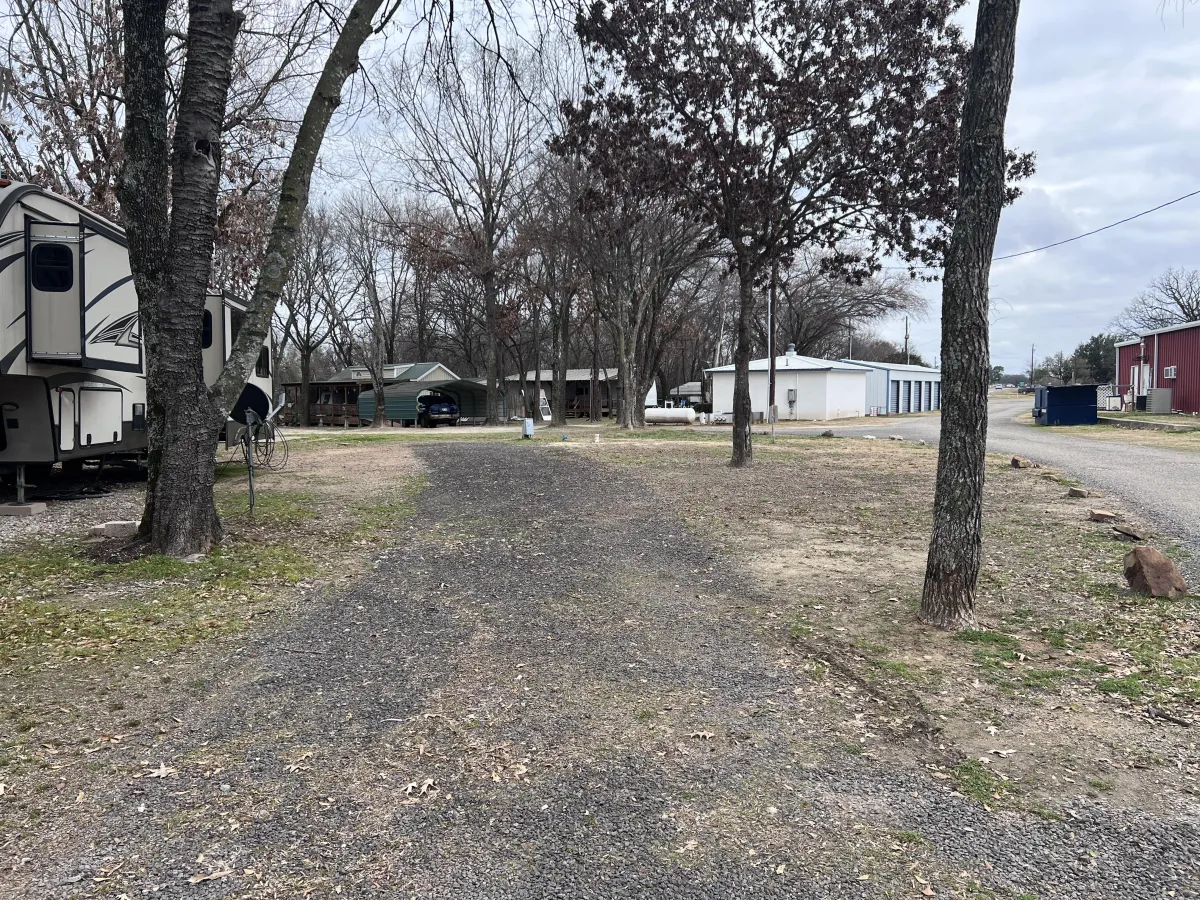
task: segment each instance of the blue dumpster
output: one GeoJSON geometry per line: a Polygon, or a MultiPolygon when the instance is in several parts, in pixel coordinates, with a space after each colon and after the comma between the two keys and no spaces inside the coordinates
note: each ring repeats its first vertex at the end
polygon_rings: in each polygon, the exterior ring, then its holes
{"type": "Polygon", "coordinates": [[[1038,425],[1059,426],[1088,425],[1097,424],[1097,384],[1079,384],[1081,385],[1045,386],[1036,386],[1033,414],[1038,425]]]}

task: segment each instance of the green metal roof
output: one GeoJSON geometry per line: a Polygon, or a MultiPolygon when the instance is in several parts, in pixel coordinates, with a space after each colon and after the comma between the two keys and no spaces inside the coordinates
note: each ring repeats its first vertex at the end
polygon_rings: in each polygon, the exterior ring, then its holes
{"type": "MultiPolygon", "coordinates": [[[[458,379],[453,380],[421,382],[407,381],[384,387],[386,417],[390,420],[417,420],[417,398],[423,393],[434,391],[452,396],[459,407],[459,416],[465,418],[486,417],[486,387],[474,381],[458,379]]],[[[376,402],[374,391],[367,391],[359,395],[358,402],[359,418],[370,421],[375,416],[376,402]]]]}
{"type": "Polygon", "coordinates": [[[418,380],[440,365],[438,362],[419,362],[413,364],[401,374],[401,377],[409,381],[414,381],[418,380]]]}

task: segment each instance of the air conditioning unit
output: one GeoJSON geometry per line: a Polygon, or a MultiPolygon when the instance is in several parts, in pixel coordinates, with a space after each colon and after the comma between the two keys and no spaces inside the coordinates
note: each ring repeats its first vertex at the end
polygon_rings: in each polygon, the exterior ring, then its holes
{"type": "Polygon", "coordinates": [[[1147,393],[1147,411],[1151,413],[1162,414],[1169,414],[1172,410],[1172,388],[1151,388],[1147,393]]]}
{"type": "Polygon", "coordinates": [[[1167,366],[1169,367],[1164,367],[1163,374],[1163,379],[1173,379],[1177,378],[1177,366],[1167,366]]]}

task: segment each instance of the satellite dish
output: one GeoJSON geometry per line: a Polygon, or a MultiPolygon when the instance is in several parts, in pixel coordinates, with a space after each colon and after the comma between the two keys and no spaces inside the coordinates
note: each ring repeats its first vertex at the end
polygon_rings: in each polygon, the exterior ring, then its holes
{"type": "Polygon", "coordinates": [[[247,384],[238,399],[230,413],[230,418],[242,425],[247,425],[246,409],[251,409],[260,419],[265,419],[270,409],[270,400],[264,391],[255,385],[247,384]]]}

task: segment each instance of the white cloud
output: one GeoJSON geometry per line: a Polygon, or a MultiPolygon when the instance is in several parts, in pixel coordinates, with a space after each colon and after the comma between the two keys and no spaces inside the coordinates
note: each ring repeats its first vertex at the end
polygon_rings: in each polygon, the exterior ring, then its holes
{"type": "MultiPolygon", "coordinates": [[[[1038,174],[1025,185],[1025,195],[1004,213],[997,244],[997,255],[1018,252],[1097,228],[1200,188],[1200,18],[1161,13],[1155,0],[1057,0],[1051,3],[1023,3],[1014,89],[1008,120],[1009,145],[1038,153],[1038,174]]],[[[1200,230],[1200,196],[1129,224],[1057,249],[995,265],[991,278],[995,311],[992,335],[993,362],[1015,372],[1028,366],[1029,344],[1037,342],[1039,355],[1070,349],[1103,329],[1147,282],[1170,266],[1200,267],[1195,237],[1200,230]]],[[[930,319],[913,324],[914,345],[929,358],[938,355],[940,284],[925,288],[934,303],[930,319]]],[[[885,329],[889,337],[903,336],[902,321],[885,329]]],[[[968,34],[973,33],[974,9],[966,17],[968,34]]]]}

